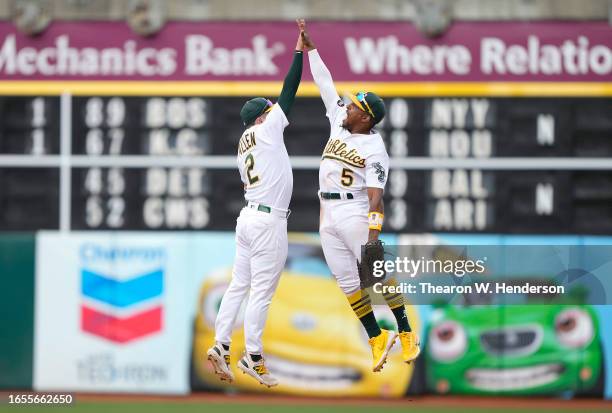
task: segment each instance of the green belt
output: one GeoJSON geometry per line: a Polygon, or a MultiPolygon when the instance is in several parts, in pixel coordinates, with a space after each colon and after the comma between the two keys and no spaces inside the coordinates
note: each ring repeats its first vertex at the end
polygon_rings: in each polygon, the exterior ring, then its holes
{"type": "MultiPolygon", "coordinates": [[[[322,199],[330,200],[331,199],[342,199],[341,195],[340,193],[322,192],[321,191],[320,195],[322,199]]],[[[354,198],[352,193],[347,193],[346,199],[352,199],[354,198]]]]}
{"type": "MultiPolygon", "coordinates": [[[[262,212],[272,214],[272,212],[275,212],[272,207],[266,206],[267,205],[258,204],[257,209],[255,210],[262,212]]],[[[286,212],[281,210],[278,210],[281,215],[282,216],[286,218],[290,217],[291,210],[287,210],[286,212]]],[[[248,202],[247,200],[246,205],[248,208],[249,200],[248,202]]]]}
{"type": "MultiPolygon", "coordinates": [[[[259,204],[257,208],[257,211],[268,213],[271,213],[271,207],[265,205],[259,204]]],[[[246,204],[248,207],[248,202],[250,201],[247,201],[246,204]]]]}

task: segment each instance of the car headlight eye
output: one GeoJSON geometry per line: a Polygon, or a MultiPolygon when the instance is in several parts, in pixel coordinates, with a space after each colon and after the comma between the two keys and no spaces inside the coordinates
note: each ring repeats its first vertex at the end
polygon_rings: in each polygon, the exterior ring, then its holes
{"type": "Polygon", "coordinates": [[[459,323],[452,321],[445,321],[432,328],[429,339],[429,351],[433,358],[439,361],[448,362],[455,360],[462,356],[466,350],[467,346],[467,337],[464,329],[459,323]]]}
{"type": "Polygon", "coordinates": [[[567,318],[559,320],[557,327],[558,331],[565,333],[568,333],[572,331],[576,328],[577,324],[575,318],[571,317],[567,317],[567,318]]]}
{"type": "Polygon", "coordinates": [[[586,346],[590,343],[594,336],[594,328],[592,320],[589,314],[583,310],[576,308],[572,308],[563,311],[556,316],[555,323],[555,330],[557,337],[562,344],[571,348],[577,348],[586,346]]]}
{"type": "Polygon", "coordinates": [[[448,328],[450,327],[446,326],[437,331],[437,335],[439,340],[447,343],[452,341],[452,340],[455,336],[455,332],[453,328],[448,328]]]}

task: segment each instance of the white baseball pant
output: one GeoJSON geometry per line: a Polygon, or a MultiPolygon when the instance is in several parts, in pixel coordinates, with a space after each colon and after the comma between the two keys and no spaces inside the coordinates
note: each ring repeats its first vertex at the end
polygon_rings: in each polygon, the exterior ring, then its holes
{"type": "Polygon", "coordinates": [[[287,235],[287,219],[274,212],[268,213],[245,207],[241,212],[237,220],[236,233],[236,252],[231,282],[223,297],[215,323],[216,341],[229,345],[234,324],[244,298],[249,293],[244,320],[244,329],[247,352],[259,354],[263,351],[262,336],[267,317],[267,313],[286,261],[288,244],[287,235]]]}
{"type": "Polygon", "coordinates": [[[369,203],[368,198],[363,199],[343,200],[321,200],[320,233],[322,247],[326,261],[339,286],[345,295],[351,295],[360,289],[360,281],[357,266],[357,260],[361,261],[361,246],[368,241],[368,219],[369,203]]]}

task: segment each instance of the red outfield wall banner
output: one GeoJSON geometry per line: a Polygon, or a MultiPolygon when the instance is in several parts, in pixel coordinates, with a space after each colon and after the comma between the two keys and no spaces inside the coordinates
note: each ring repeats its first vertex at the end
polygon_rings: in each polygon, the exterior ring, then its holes
{"type": "MultiPolygon", "coordinates": [[[[577,82],[612,82],[612,27],[603,22],[546,22],[524,23],[507,22],[455,23],[445,35],[437,39],[426,39],[412,24],[400,22],[311,22],[309,29],[336,81],[405,82],[431,81],[448,82],[532,81],[577,82]]],[[[29,37],[22,34],[9,22],[1,22],[0,27],[0,80],[75,80],[280,81],[289,62],[296,38],[295,24],[288,22],[176,22],[167,24],[161,32],[150,38],[143,38],[133,33],[124,22],[55,22],[39,37],[29,37]]],[[[304,78],[311,79],[307,69],[304,78]]]]}

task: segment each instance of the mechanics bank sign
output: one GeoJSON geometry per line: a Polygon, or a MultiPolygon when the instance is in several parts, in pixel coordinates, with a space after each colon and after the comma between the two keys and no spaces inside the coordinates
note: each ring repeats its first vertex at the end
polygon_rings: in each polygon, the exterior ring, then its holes
{"type": "Polygon", "coordinates": [[[90,243],[82,245],[80,250],[81,270],[81,291],[83,300],[80,307],[81,319],[81,327],[83,331],[116,343],[127,343],[156,333],[162,330],[163,310],[162,298],[164,286],[165,249],[161,248],[141,247],[110,247],[90,243]]]}
{"type": "MultiPolygon", "coordinates": [[[[468,81],[518,80],[527,81],[612,81],[612,28],[604,21],[591,22],[483,22],[455,23],[441,38],[427,39],[411,24],[404,22],[311,22],[308,29],[337,81],[417,81],[421,80],[468,81]]],[[[113,79],[118,80],[282,80],[290,63],[297,35],[295,25],[288,22],[263,23],[225,22],[192,23],[188,22],[174,22],[167,24],[157,36],[143,38],[136,35],[122,22],[54,22],[41,36],[29,37],[18,32],[10,22],[0,22],[0,79],[49,80],[113,79]]],[[[305,69],[305,78],[311,77],[309,71],[305,69]]]]}

